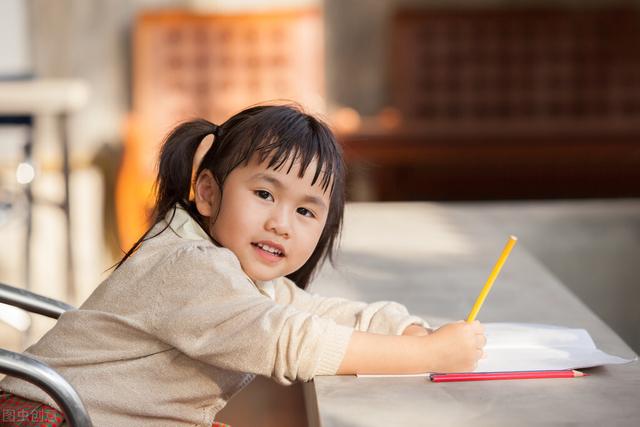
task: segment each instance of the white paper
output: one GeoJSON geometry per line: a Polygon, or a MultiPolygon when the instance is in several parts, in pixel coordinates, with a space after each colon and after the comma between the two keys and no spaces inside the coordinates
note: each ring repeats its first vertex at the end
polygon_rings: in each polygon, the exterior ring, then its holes
{"type": "MultiPolygon", "coordinates": [[[[583,329],[574,329],[552,325],[517,323],[484,323],[487,342],[485,349],[486,358],[480,360],[476,372],[493,372],[578,369],[613,364],[621,364],[630,362],[638,358],[627,359],[606,353],[598,349],[587,331],[583,329]]],[[[415,376],[424,376],[428,373],[408,375],[358,375],[358,377],[415,376]]]]}
{"type": "Polygon", "coordinates": [[[479,361],[476,372],[495,372],[506,371],[578,369],[613,364],[621,364],[630,362],[635,359],[626,359],[613,355],[608,354],[598,349],[587,331],[583,329],[573,329],[551,325],[515,323],[485,323],[487,342],[485,349],[486,358],[479,361]]]}

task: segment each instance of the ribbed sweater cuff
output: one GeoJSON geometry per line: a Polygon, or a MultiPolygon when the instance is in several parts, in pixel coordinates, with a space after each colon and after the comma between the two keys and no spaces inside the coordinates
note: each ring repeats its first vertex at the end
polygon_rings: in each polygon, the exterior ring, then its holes
{"type": "Polygon", "coordinates": [[[323,349],[320,355],[316,371],[316,375],[335,375],[338,370],[343,359],[352,334],[354,330],[353,328],[331,323],[325,334],[323,349]]]}
{"type": "Polygon", "coordinates": [[[407,327],[414,324],[421,326],[425,328],[429,328],[430,327],[428,323],[420,317],[411,315],[407,317],[397,324],[395,332],[395,335],[401,335],[407,327]]]}

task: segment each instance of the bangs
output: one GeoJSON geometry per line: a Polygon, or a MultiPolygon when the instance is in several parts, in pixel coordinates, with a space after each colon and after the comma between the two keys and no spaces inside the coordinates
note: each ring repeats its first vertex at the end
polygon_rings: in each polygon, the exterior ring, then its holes
{"type": "Polygon", "coordinates": [[[267,169],[280,170],[286,168],[286,174],[290,172],[294,165],[299,164],[298,178],[302,178],[313,161],[317,162],[312,181],[312,186],[319,182],[323,191],[333,187],[334,178],[344,173],[344,167],[342,163],[342,155],[333,134],[325,124],[308,115],[304,114],[292,107],[258,111],[231,132],[237,134],[236,144],[240,145],[235,152],[235,158],[230,163],[236,165],[247,165],[255,154],[261,164],[268,160],[267,169]]]}
{"type": "Polygon", "coordinates": [[[299,164],[299,170],[298,177],[302,178],[311,163],[315,160],[317,161],[311,185],[315,185],[319,180],[321,188],[325,191],[330,186],[334,171],[334,162],[332,158],[322,151],[322,143],[317,143],[317,137],[313,144],[301,144],[299,139],[280,138],[272,136],[270,140],[265,141],[257,147],[258,158],[260,163],[264,162],[268,159],[267,169],[280,170],[287,167],[286,172],[288,175],[295,164],[299,164]]]}

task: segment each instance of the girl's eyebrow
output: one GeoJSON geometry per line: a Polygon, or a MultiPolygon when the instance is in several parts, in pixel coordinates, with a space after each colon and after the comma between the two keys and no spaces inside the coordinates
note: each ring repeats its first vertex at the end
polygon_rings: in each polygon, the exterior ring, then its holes
{"type": "MultiPolygon", "coordinates": [[[[250,180],[262,180],[267,182],[275,186],[276,188],[281,189],[285,186],[281,181],[274,177],[268,174],[264,173],[257,173],[250,178],[250,180]]],[[[322,199],[318,197],[310,195],[305,195],[303,198],[303,202],[311,203],[316,205],[324,209],[328,209],[322,199]]]]}

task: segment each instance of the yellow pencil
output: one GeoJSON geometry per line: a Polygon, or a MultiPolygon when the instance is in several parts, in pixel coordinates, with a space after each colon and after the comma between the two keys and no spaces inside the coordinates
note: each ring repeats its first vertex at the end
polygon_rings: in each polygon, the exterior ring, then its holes
{"type": "Polygon", "coordinates": [[[467,318],[467,322],[473,322],[475,319],[487,296],[490,291],[492,286],[502,267],[510,253],[513,247],[517,241],[517,237],[510,235],[506,245],[503,250],[501,255],[490,274],[472,309],[467,318]]]}

